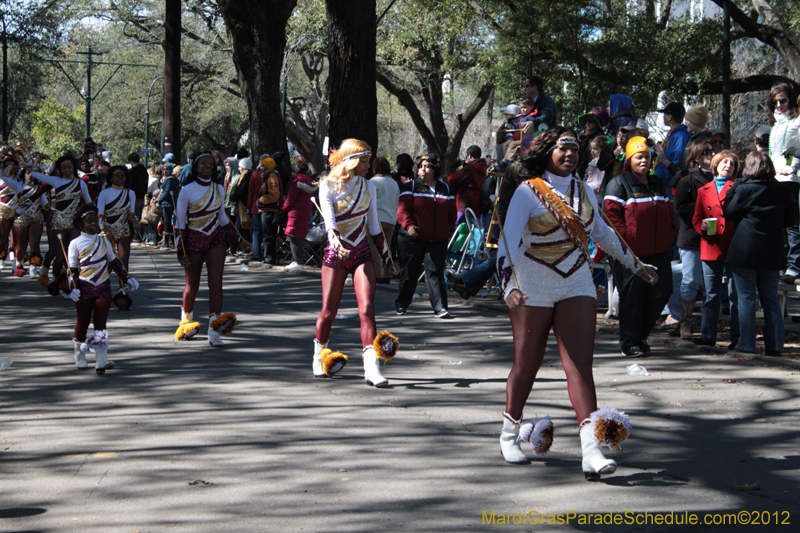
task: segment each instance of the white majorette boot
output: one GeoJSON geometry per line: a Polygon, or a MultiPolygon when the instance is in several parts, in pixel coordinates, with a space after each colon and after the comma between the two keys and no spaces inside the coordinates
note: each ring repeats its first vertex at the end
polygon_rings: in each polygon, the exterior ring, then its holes
{"type": "Polygon", "coordinates": [[[79,370],[85,370],[89,369],[86,359],[86,355],[85,350],[80,349],[82,343],[73,338],[75,364],[79,370]]]}
{"type": "Polygon", "coordinates": [[[186,313],[182,307],[181,309],[181,320],[174,336],[175,340],[187,340],[199,333],[200,327],[199,322],[193,322],[193,311],[186,313]]]}
{"type": "Polygon", "coordinates": [[[217,315],[213,314],[209,316],[208,337],[208,341],[210,345],[215,346],[223,346],[224,344],[219,333],[213,329],[212,323],[217,319],[217,315]]]}
{"type": "Polygon", "coordinates": [[[224,345],[220,335],[227,335],[232,332],[237,323],[237,318],[235,314],[230,312],[226,312],[218,315],[212,313],[209,318],[208,339],[209,344],[213,346],[220,346],[224,345]]]}
{"type": "Polygon", "coordinates": [[[323,378],[330,377],[324,372],[321,358],[321,354],[322,350],[326,348],[328,344],[321,344],[315,337],[314,342],[314,353],[312,363],[312,369],[314,377],[323,378]]]}
{"type": "MultiPolygon", "coordinates": [[[[115,365],[114,362],[107,359],[107,350],[109,346],[107,330],[100,330],[94,332],[91,337],[87,339],[86,346],[88,350],[95,353],[96,360],[95,369],[97,374],[100,375],[104,374],[106,370],[113,369],[115,365]]],[[[84,348],[84,343],[82,343],[80,348],[84,348]]]]}
{"type": "Polygon", "coordinates": [[[621,443],[628,437],[631,428],[628,415],[615,409],[604,406],[591,414],[588,418],[581,423],[580,432],[583,459],[582,466],[586,479],[590,481],[598,481],[602,474],[610,474],[615,472],[617,465],[615,461],[604,456],[600,446],[607,446],[615,452],[619,451],[621,443]]]}
{"type": "Polygon", "coordinates": [[[514,420],[508,413],[503,412],[503,428],[501,432],[500,439],[501,452],[504,458],[508,463],[517,464],[526,464],[530,462],[529,458],[523,453],[520,446],[519,433],[520,424],[521,420],[514,420]]]}
{"type": "Polygon", "coordinates": [[[365,380],[368,385],[380,388],[387,387],[388,385],[388,380],[381,375],[378,364],[378,360],[376,352],[373,346],[369,346],[364,348],[362,353],[364,369],[365,380]]]}

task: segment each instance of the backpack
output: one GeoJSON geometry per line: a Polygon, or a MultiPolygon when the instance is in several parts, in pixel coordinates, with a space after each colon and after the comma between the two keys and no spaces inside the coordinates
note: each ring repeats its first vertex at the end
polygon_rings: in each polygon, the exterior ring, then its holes
{"type": "Polygon", "coordinates": [[[260,195],[258,199],[259,207],[265,207],[272,204],[277,204],[280,200],[280,185],[279,178],[275,172],[271,172],[262,185],[258,195],[260,195]]]}

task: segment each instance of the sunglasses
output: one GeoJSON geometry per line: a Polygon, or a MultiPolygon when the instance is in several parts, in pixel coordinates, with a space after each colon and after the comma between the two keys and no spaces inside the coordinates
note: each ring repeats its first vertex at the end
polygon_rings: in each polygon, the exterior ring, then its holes
{"type": "Polygon", "coordinates": [[[788,102],[788,99],[784,98],[780,99],[774,99],[773,102],[774,103],[778,105],[782,105],[788,102]]]}
{"type": "Polygon", "coordinates": [[[725,143],[722,140],[716,139],[711,141],[710,140],[711,144],[716,144],[721,145],[725,143]]]}

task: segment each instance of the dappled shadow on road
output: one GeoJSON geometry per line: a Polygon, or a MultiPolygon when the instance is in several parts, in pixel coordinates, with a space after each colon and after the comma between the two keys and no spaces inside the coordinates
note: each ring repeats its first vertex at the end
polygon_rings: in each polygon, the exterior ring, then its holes
{"type": "MultiPolygon", "coordinates": [[[[637,362],[648,367],[651,377],[628,377],[614,336],[598,335],[595,374],[600,402],[629,412],[634,430],[618,459],[621,470],[596,485],[583,482],[577,428],[553,340],[525,411],[527,416],[551,414],[557,427],[552,453],[522,468],[504,464],[497,448],[505,379],[512,362],[508,318],[464,306],[451,306],[456,321],[435,320],[427,302],[415,302],[407,317],[393,316],[392,293],[377,293],[378,329],[388,329],[400,337],[401,354],[382,368],[392,388],[380,391],[363,384],[355,300],[349,288],[337,319],[331,337],[331,346],[351,355],[349,366],[333,379],[312,379],[310,367],[314,324],[320,305],[318,280],[275,273],[226,275],[226,308],[239,314],[240,324],[223,349],[209,347],[204,338],[178,343],[170,338],[179,318],[180,294],[176,292],[175,269],[167,266],[165,278],[139,276],[144,288],[134,296],[135,308],[127,313],[113,311],[110,318],[111,356],[119,366],[104,376],[74,370],[70,341],[75,312],[69,302],[48,297],[35,282],[22,286],[3,278],[0,287],[7,294],[2,313],[14,326],[5,337],[4,355],[14,355],[14,367],[0,374],[0,401],[3,407],[2,460],[9,477],[32,472],[86,492],[78,499],[67,495],[46,505],[3,483],[0,496],[10,509],[62,509],[114,505],[119,514],[148,507],[137,526],[158,528],[177,523],[201,529],[209,524],[231,524],[247,530],[247,519],[269,518],[291,530],[310,523],[323,530],[373,531],[396,526],[423,531],[463,531],[468,523],[479,529],[481,510],[516,511],[518,506],[541,503],[563,512],[573,503],[564,490],[582,496],[581,511],[621,510],[628,500],[662,509],[665,491],[686,491],[684,509],[698,509],[697,497],[709,497],[708,508],[797,509],[794,494],[799,475],[797,380],[748,361],[698,355],[658,346],[651,357],[637,362]],[[116,471],[115,482],[99,482],[108,470],[116,471]],[[761,491],[734,489],[760,481],[761,491]],[[473,502],[474,515],[464,517],[464,502],[473,502]]],[[[95,520],[97,530],[119,526],[114,515],[95,520]]],[[[198,310],[207,304],[204,289],[198,299],[198,310]]],[[[13,517],[22,525],[38,516],[13,517]]]]}

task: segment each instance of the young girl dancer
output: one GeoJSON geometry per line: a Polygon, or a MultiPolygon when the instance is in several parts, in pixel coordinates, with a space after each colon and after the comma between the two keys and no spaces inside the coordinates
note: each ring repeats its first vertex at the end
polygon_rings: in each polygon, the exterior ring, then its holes
{"type": "Polygon", "coordinates": [[[26,274],[22,264],[29,242],[31,247],[30,262],[30,276],[35,278],[37,270],[42,266],[42,258],[39,247],[44,223],[42,208],[47,205],[47,200],[38,190],[38,186],[31,177],[31,168],[23,170],[24,180],[21,182],[3,177],[2,181],[5,185],[13,190],[16,196],[16,215],[14,219],[14,235],[15,253],[17,265],[14,275],[21,277],[26,274]]]}
{"type": "Polygon", "coordinates": [[[81,206],[81,201],[87,204],[92,203],[86,184],[78,178],[76,172],[78,168],[77,160],[71,156],[61,156],[53,166],[61,176],[52,176],[37,172],[32,172],[31,176],[35,179],[52,187],[51,195],[52,231],[61,242],[56,248],[56,257],[53,263],[53,273],[59,273],[66,260],[63,256],[62,247],[68,249],[70,241],[78,236],[80,232],[73,224],[74,217],[81,206]]]}
{"type": "MultiPolygon", "coordinates": [[[[128,271],[132,236],[129,222],[133,224],[136,231],[141,231],[138,219],[135,214],[135,193],[125,187],[128,181],[128,169],[124,166],[114,166],[108,172],[107,179],[110,186],[99,193],[97,200],[97,207],[101,222],[101,228],[116,249],[116,253],[126,271],[128,271]]],[[[120,309],[127,310],[132,302],[123,287],[122,280],[120,279],[121,292],[114,297],[114,302],[120,309]]]]}
{"type": "MultiPolygon", "coordinates": [[[[8,254],[9,244],[9,236],[13,226],[17,203],[16,194],[10,184],[4,180],[0,184],[0,273],[4,269],[8,254]]],[[[7,157],[3,162],[3,177],[15,181],[14,178],[19,170],[19,165],[16,159],[12,157],[7,157]]]]}
{"type": "Polygon", "coordinates": [[[87,204],[78,209],[74,219],[74,226],[81,234],[70,242],[68,257],[72,290],[70,296],[76,304],[77,322],[74,333],[74,353],[76,366],[80,369],[87,369],[86,351],[95,352],[96,358],[95,370],[97,374],[104,374],[106,370],[114,367],[113,361],[107,360],[108,336],[106,323],[111,304],[111,298],[109,269],[113,269],[131,291],[139,287],[137,281],[128,275],[114,254],[108,239],[98,235],[100,229],[97,208],[92,204],[87,204]],[[87,339],[89,321],[93,321],[94,333],[87,339]]]}
{"type": "Polygon", "coordinates": [[[498,263],[514,336],[514,362],[506,385],[506,404],[500,441],[502,455],[509,463],[525,463],[529,460],[520,447],[520,440],[529,441],[536,456],[546,452],[552,439],[552,424],[547,416],[520,428],[523,410],[543,360],[549,331],[553,329],[567,380],[569,397],[579,422],[583,458],[582,467],[587,479],[596,481],[601,475],[614,472],[617,464],[603,455],[600,444],[616,450],[630,429],[627,415],[606,407],[598,410],[592,367],[596,314],[596,294],[588,261],[588,240],[590,236],[604,250],[650,283],[658,279],[655,274],[638,266],[633,255],[603,220],[593,190],[571,175],[579,162],[580,147],[573,131],[556,126],[535,138],[525,165],[537,177],[522,183],[516,190],[509,205],[498,252],[498,263]]]}
{"type": "Polygon", "coordinates": [[[371,386],[386,387],[389,383],[380,373],[377,360],[379,356],[387,361],[393,357],[397,349],[397,339],[386,331],[377,336],[374,314],[375,270],[367,237],[371,235],[384,265],[388,267],[391,263],[388,249],[383,237],[377,211],[376,186],[364,178],[370,167],[371,149],[365,142],[348,138],[330,157],[331,173],[320,181],[319,193],[321,208],[328,234],[329,243],[325,250],[322,269],[322,310],[317,320],[312,369],[315,377],[328,377],[339,371],[347,361],[347,357],[327,348],[330,331],[340,303],[347,274],[352,274],[361,324],[361,337],[365,382],[371,386]]]}
{"type": "Polygon", "coordinates": [[[224,194],[214,157],[209,153],[202,153],[193,160],[191,172],[178,198],[175,212],[177,220],[176,230],[176,244],[178,259],[185,270],[185,284],[180,324],[175,334],[176,340],[186,340],[199,332],[199,323],[193,321],[194,306],[199,286],[203,264],[206,264],[209,291],[209,310],[208,343],[214,346],[223,346],[220,334],[230,334],[238,321],[233,313],[222,313],[222,279],[227,245],[226,238],[239,243],[239,235],[225,214],[223,204],[224,194]]]}

